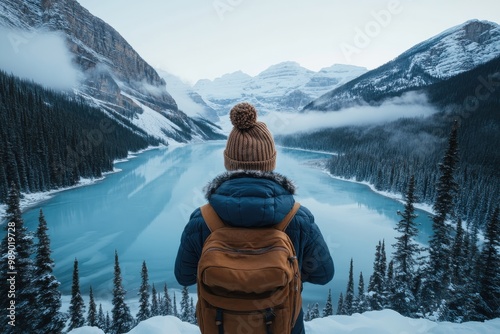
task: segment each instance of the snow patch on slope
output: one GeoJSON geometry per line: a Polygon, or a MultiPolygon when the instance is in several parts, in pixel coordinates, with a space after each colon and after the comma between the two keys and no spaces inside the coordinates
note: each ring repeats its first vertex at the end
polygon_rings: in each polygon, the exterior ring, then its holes
{"type": "Polygon", "coordinates": [[[212,122],[218,122],[219,118],[216,111],[209,106],[198,93],[195,92],[189,84],[184,82],[179,78],[163,70],[157,70],[158,74],[165,80],[168,91],[177,103],[179,110],[181,110],[190,117],[195,118],[201,118],[206,119],[212,122]]]}
{"type": "Polygon", "coordinates": [[[165,131],[169,132],[173,132],[182,131],[179,127],[164,116],[160,113],[143,104],[133,96],[122,92],[121,94],[131,99],[135,103],[142,108],[143,112],[134,116],[134,117],[131,121],[136,125],[147,132],[148,134],[161,139],[166,142],[173,141],[179,143],[172,139],[165,134],[165,131]]]}

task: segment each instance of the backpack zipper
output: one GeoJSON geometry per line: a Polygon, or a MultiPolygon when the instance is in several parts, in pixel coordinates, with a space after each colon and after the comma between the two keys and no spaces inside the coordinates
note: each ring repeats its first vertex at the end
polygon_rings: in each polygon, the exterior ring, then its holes
{"type": "Polygon", "coordinates": [[[242,249],[227,247],[212,247],[205,250],[205,253],[213,251],[221,251],[239,254],[255,255],[259,255],[267,253],[273,251],[283,251],[287,253],[289,253],[287,248],[279,246],[269,246],[271,247],[267,247],[258,249],[242,249]]]}

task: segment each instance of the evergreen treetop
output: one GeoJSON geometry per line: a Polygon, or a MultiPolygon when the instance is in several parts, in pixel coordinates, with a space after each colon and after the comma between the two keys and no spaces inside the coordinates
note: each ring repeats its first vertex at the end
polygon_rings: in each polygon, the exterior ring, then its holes
{"type": "Polygon", "coordinates": [[[94,298],[93,290],[91,285],[89,288],[89,307],[87,317],[87,325],[90,326],[98,326],[98,318],[97,307],[94,298]]]}
{"type": "Polygon", "coordinates": [[[80,292],[78,263],[78,261],[75,257],[74,263],[73,276],[72,288],[72,292],[69,309],[69,321],[68,330],[70,330],[81,327],[85,324],[84,314],[85,308],[84,302],[80,292]]]}
{"type": "Polygon", "coordinates": [[[114,273],[113,286],[114,284],[113,293],[113,297],[112,302],[113,306],[112,311],[112,319],[111,334],[120,334],[128,332],[134,326],[134,321],[129,308],[125,301],[126,292],[123,287],[122,282],[121,271],[119,263],[118,254],[115,249],[115,258],[114,273]]]}
{"type": "Polygon", "coordinates": [[[151,316],[149,300],[149,292],[148,271],[145,260],[143,261],[141,273],[141,285],[138,293],[139,295],[139,310],[136,316],[137,321],[139,322],[147,319],[151,316]]]}
{"type": "Polygon", "coordinates": [[[332,298],[331,289],[328,290],[328,295],[327,300],[325,306],[323,310],[323,317],[327,317],[333,315],[333,311],[332,298]]]}
{"type": "Polygon", "coordinates": [[[450,281],[451,237],[451,227],[446,220],[453,214],[454,207],[454,197],[457,191],[457,185],[454,176],[458,161],[458,125],[455,123],[450,134],[448,142],[448,147],[442,161],[439,165],[440,176],[436,186],[437,195],[433,208],[436,214],[432,217],[433,225],[432,223],[433,233],[429,240],[429,263],[425,289],[427,289],[426,295],[431,308],[436,308],[446,296],[447,292],[447,288],[450,281]]]}

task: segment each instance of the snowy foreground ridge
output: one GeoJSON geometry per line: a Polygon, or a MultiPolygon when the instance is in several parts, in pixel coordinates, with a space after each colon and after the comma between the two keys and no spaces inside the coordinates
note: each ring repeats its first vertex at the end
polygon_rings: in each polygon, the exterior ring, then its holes
{"type": "MultiPolygon", "coordinates": [[[[404,317],[392,310],[385,310],[381,311],[372,311],[361,314],[355,314],[351,316],[331,316],[324,318],[319,318],[305,323],[306,334],[344,334],[348,333],[365,334],[406,334],[429,333],[450,334],[461,333],[468,334],[472,333],[485,334],[496,334],[500,333],[500,318],[487,321],[483,323],[477,322],[470,322],[459,324],[447,322],[442,322],[438,323],[423,319],[412,319],[404,317]]],[[[197,326],[188,323],[182,322],[178,318],[171,316],[157,316],[142,322],[127,334],[199,334],[200,332],[197,326]]],[[[103,331],[95,327],[82,327],[71,331],[67,334],[104,334],[103,331]]]]}

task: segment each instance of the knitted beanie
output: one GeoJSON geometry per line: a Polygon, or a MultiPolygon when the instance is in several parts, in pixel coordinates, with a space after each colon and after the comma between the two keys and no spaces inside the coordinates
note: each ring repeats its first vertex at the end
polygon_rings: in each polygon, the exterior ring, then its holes
{"type": "Polygon", "coordinates": [[[257,122],[257,111],[251,104],[244,102],[236,105],[230,110],[230,119],[233,125],[233,128],[228,138],[224,155],[224,165],[227,170],[251,170],[270,171],[274,170],[276,162],[276,151],[273,138],[264,122],[257,122]]]}

